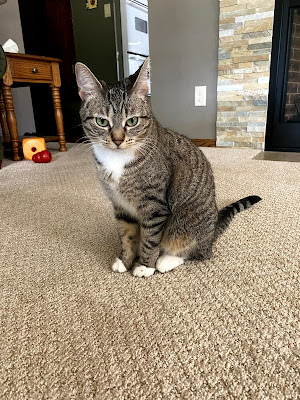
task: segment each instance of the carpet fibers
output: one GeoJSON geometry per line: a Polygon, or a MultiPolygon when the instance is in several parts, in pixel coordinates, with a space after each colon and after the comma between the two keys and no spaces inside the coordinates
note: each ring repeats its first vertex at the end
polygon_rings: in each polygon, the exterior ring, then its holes
{"type": "Polygon", "coordinates": [[[0,398],[7,400],[61,399],[90,400],[223,399],[299,399],[299,359],[300,353],[299,316],[300,218],[300,163],[253,160],[258,151],[249,150],[209,148],[203,149],[213,166],[219,207],[250,194],[259,195],[264,199],[251,209],[237,215],[226,232],[216,242],[212,259],[203,263],[188,263],[165,275],[158,273],[147,279],[134,278],[130,273],[120,274],[112,273],[110,267],[119,250],[117,230],[111,206],[99,188],[91,153],[84,145],[70,145],[67,153],[59,153],[56,143],[48,146],[54,157],[50,164],[35,164],[30,161],[13,162],[6,160],[0,174],[0,318],[0,398]]]}

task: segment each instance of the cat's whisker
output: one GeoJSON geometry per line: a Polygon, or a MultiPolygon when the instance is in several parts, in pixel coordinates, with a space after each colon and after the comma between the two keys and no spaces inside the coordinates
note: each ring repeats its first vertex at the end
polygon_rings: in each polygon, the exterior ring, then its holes
{"type": "Polygon", "coordinates": [[[83,146],[87,146],[91,145],[91,143],[87,141],[86,142],[76,143],[77,147],[76,145],[76,149],[77,149],[83,146]]]}
{"type": "Polygon", "coordinates": [[[91,144],[91,141],[89,139],[85,139],[87,140],[84,140],[80,142],[77,141],[77,142],[74,143],[81,145],[79,144],[91,144]]]}
{"type": "Polygon", "coordinates": [[[91,154],[93,154],[93,150],[90,146],[90,148],[84,149],[83,153],[82,154],[86,156],[86,155],[91,154]]]}
{"type": "Polygon", "coordinates": [[[74,150],[75,155],[79,153],[82,154],[87,154],[88,150],[89,152],[91,148],[92,150],[92,146],[90,142],[86,142],[88,143],[77,143],[77,145],[74,150]]]}
{"type": "Polygon", "coordinates": [[[81,123],[75,126],[71,127],[71,129],[74,129],[78,127],[84,125],[81,123]]]}
{"type": "Polygon", "coordinates": [[[144,142],[139,148],[138,150],[142,153],[144,157],[151,157],[149,158],[153,159],[153,155],[152,153],[154,148],[152,145],[152,147],[146,143],[144,142]]]}
{"type": "Polygon", "coordinates": [[[151,153],[151,150],[149,150],[146,148],[141,147],[137,150],[144,156],[142,157],[147,158],[154,159],[151,153]]]}
{"type": "Polygon", "coordinates": [[[77,151],[73,154],[77,155],[76,154],[84,155],[85,156],[86,154],[91,153],[91,150],[90,149],[86,149],[79,151],[77,148],[77,151]]]}
{"type": "Polygon", "coordinates": [[[82,136],[82,137],[76,140],[75,143],[80,143],[78,144],[82,143],[86,143],[84,142],[89,141],[90,142],[89,138],[85,136],[82,136]]]}
{"type": "Polygon", "coordinates": [[[157,144],[157,142],[153,140],[140,139],[136,139],[137,144],[138,143],[140,143],[144,146],[152,147],[151,146],[151,144],[154,148],[157,144]]]}

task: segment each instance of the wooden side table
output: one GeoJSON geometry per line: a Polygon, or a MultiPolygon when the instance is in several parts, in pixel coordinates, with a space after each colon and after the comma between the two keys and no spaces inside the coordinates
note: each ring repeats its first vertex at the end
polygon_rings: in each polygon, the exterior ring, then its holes
{"type": "Polygon", "coordinates": [[[0,120],[3,133],[4,142],[11,142],[13,154],[13,160],[17,161],[22,159],[22,154],[18,134],[17,123],[15,114],[11,89],[12,84],[16,82],[29,83],[45,83],[49,85],[52,91],[52,96],[54,108],[54,113],[57,129],[58,136],[53,137],[59,141],[60,151],[67,151],[64,131],[63,118],[59,88],[61,84],[59,64],[62,60],[54,58],[15,53],[6,53],[7,61],[7,69],[0,87],[0,120]]]}

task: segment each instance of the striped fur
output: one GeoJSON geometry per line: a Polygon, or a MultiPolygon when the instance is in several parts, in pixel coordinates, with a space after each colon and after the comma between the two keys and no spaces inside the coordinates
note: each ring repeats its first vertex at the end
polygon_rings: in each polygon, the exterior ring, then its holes
{"type": "Polygon", "coordinates": [[[80,113],[85,133],[92,143],[99,179],[114,207],[116,217],[120,225],[120,238],[123,250],[120,256],[113,265],[113,270],[121,272],[132,267],[134,276],[150,276],[155,271],[155,267],[161,272],[166,272],[181,264],[185,259],[204,259],[211,256],[213,243],[220,231],[226,227],[235,213],[258,201],[258,197],[252,196],[233,204],[218,212],[215,199],[215,186],[211,167],[203,152],[184,136],[162,127],[153,116],[147,94],[147,61],[135,75],[114,85],[106,85],[103,81],[99,82],[83,64],[76,64],[76,73],[82,104],[80,113]],[[97,116],[109,120],[109,126],[101,127],[95,123],[97,116]],[[133,117],[138,117],[138,123],[133,127],[127,127],[126,120],[133,117]]]}
{"type": "Polygon", "coordinates": [[[261,201],[261,198],[258,196],[249,196],[244,198],[243,198],[227,206],[220,210],[218,214],[218,220],[216,230],[216,238],[221,234],[222,234],[236,214],[242,211],[247,209],[257,202],[261,201]]]}

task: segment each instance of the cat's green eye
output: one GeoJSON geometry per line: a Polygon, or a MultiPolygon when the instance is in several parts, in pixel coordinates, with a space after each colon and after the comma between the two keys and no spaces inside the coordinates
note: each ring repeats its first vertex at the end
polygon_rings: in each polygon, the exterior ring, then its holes
{"type": "Polygon", "coordinates": [[[133,126],[137,125],[138,121],[138,117],[133,117],[131,118],[126,121],[126,125],[129,127],[133,127],[133,126]]]}
{"type": "Polygon", "coordinates": [[[96,118],[96,121],[99,126],[103,127],[107,127],[109,125],[109,121],[107,119],[101,118],[96,118]]]}

